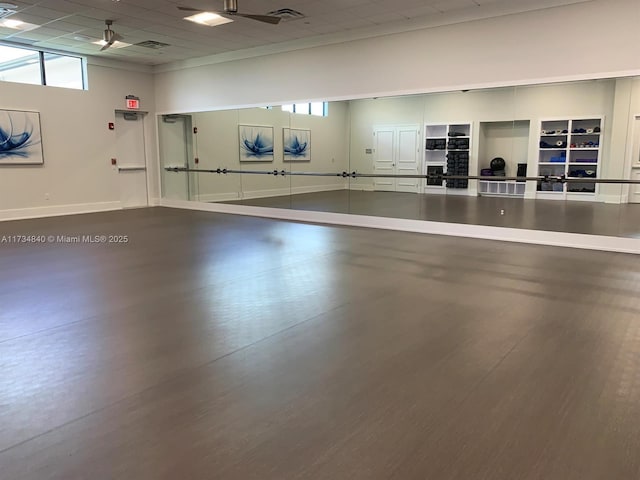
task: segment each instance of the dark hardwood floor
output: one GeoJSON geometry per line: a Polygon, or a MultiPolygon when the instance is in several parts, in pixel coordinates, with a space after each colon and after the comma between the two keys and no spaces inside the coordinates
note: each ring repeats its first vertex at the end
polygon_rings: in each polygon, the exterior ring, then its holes
{"type": "Polygon", "coordinates": [[[393,192],[377,192],[350,190],[336,190],[303,194],[230,201],[225,203],[266,207],[354,214],[453,223],[599,235],[640,238],[640,204],[608,204],[596,202],[541,200],[501,197],[481,197],[393,192]]]}
{"type": "Polygon", "coordinates": [[[191,211],[156,208],[0,223],[0,235],[128,235],[128,244],[0,243],[0,476],[1,480],[150,479],[248,479],[633,480],[640,478],[640,262],[637,256],[404,233],[313,225],[191,211]]]}

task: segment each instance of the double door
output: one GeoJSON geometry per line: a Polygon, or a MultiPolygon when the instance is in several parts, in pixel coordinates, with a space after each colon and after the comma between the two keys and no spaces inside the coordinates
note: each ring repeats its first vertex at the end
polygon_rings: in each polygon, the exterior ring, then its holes
{"type": "Polygon", "coordinates": [[[383,176],[374,178],[373,185],[375,191],[393,191],[418,193],[421,182],[420,178],[394,178],[393,175],[420,175],[420,129],[418,125],[393,125],[374,127],[374,159],[373,172],[383,176]]]}

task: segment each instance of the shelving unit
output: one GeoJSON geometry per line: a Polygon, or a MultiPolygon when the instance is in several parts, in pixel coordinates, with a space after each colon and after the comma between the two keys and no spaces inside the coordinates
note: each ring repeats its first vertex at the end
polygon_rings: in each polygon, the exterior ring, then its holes
{"type": "MultiPolygon", "coordinates": [[[[441,174],[446,173],[454,175],[469,175],[469,161],[472,136],[471,123],[453,123],[451,124],[425,124],[425,148],[424,167],[423,171],[427,174],[441,174]]],[[[439,182],[431,180],[425,180],[425,193],[451,193],[455,190],[468,188],[468,180],[452,180],[444,182],[439,182]]]]}
{"type": "Polygon", "coordinates": [[[489,180],[478,180],[478,193],[482,196],[498,196],[502,197],[506,196],[511,197],[524,197],[526,186],[524,182],[489,180]]]}
{"type": "Polygon", "coordinates": [[[583,183],[562,184],[542,181],[538,182],[538,197],[543,198],[566,199],[570,198],[591,200],[595,198],[597,190],[597,184],[588,180],[599,176],[601,157],[602,133],[604,122],[603,117],[543,120],[540,126],[540,139],[538,161],[538,176],[563,176],[567,178],[585,178],[583,183]]]}

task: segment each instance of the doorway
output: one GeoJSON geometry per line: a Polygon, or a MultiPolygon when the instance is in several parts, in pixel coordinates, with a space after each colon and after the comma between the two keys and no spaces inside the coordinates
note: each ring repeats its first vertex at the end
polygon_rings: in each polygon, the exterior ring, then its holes
{"type": "MultiPolygon", "coordinates": [[[[374,161],[373,170],[375,174],[390,175],[420,175],[420,129],[418,125],[393,125],[374,127],[374,161]]],[[[418,193],[421,179],[415,178],[374,178],[374,191],[392,191],[418,193]]]]}
{"type": "Polygon", "coordinates": [[[116,111],[115,116],[116,151],[121,208],[135,208],[148,206],[147,164],[145,143],[144,114],[140,112],[116,111]]]}
{"type": "MultiPolygon", "coordinates": [[[[640,115],[634,117],[632,133],[633,132],[632,152],[631,153],[632,157],[631,162],[631,180],[640,180],[640,115]]],[[[629,203],[640,203],[640,184],[631,184],[629,191],[629,203]]]]}
{"type": "Polygon", "coordinates": [[[159,120],[159,148],[162,182],[162,192],[163,198],[177,200],[198,200],[198,181],[194,173],[184,172],[167,172],[165,168],[190,168],[193,156],[193,123],[190,115],[170,114],[172,115],[160,115],[159,120]]]}

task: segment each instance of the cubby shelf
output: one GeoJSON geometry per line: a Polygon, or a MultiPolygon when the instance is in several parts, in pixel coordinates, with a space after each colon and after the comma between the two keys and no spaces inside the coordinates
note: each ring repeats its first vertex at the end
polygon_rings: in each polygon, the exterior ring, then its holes
{"type": "MultiPolygon", "coordinates": [[[[427,173],[448,173],[454,175],[469,175],[469,156],[472,138],[471,123],[464,123],[438,124],[426,124],[424,132],[425,136],[425,151],[423,171],[427,173]],[[453,144],[457,143],[461,140],[466,140],[466,148],[448,148],[453,144]],[[435,144],[445,148],[433,148],[435,144]]],[[[468,188],[468,181],[455,180],[434,184],[436,182],[427,180],[424,189],[426,193],[443,193],[454,189],[463,190],[468,188]]]]}
{"type": "Polygon", "coordinates": [[[597,190],[597,185],[592,180],[599,178],[601,148],[602,142],[601,137],[605,119],[596,117],[586,118],[580,118],[554,119],[542,120],[540,126],[540,143],[547,142],[548,137],[569,137],[568,144],[579,144],[589,142],[588,138],[591,137],[593,143],[598,143],[598,147],[573,147],[569,145],[565,148],[552,148],[538,147],[538,176],[562,176],[576,180],[581,180],[581,182],[560,184],[558,183],[538,181],[538,197],[565,199],[572,197],[593,197],[597,190]],[[598,129],[598,132],[586,133],[572,133],[576,129],[598,129]],[[546,134],[541,131],[567,131],[569,133],[555,134],[546,134]],[[589,191],[570,191],[571,188],[589,191]],[[584,176],[587,172],[594,176],[584,176]],[[549,161],[553,159],[564,161],[549,161]]]}

